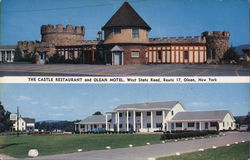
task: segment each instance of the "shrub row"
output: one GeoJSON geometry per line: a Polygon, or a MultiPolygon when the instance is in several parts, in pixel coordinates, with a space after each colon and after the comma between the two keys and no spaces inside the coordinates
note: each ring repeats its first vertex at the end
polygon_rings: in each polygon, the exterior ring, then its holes
{"type": "Polygon", "coordinates": [[[166,132],[163,134],[162,134],[160,139],[162,140],[175,139],[185,138],[192,137],[197,137],[206,136],[212,134],[218,134],[218,132],[216,131],[176,131],[174,132],[166,132]]]}
{"type": "Polygon", "coordinates": [[[74,132],[77,134],[131,134],[136,132],[130,131],[118,131],[120,132],[114,131],[105,131],[101,132],[93,131],[89,131],[85,132],[80,132],[82,133],[78,132],[74,132]]]}

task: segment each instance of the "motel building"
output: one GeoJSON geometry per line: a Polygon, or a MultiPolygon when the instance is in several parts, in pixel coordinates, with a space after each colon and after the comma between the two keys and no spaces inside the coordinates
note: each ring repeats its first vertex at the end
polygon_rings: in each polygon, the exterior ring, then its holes
{"type": "Polygon", "coordinates": [[[109,130],[110,126],[110,122],[111,118],[109,115],[92,115],[84,119],[79,122],[75,123],[75,131],[77,131],[81,133],[82,132],[94,131],[98,131],[109,130]]]}
{"type": "Polygon", "coordinates": [[[130,104],[124,104],[119,106],[113,110],[106,113],[110,113],[112,118],[110,129],[112,131],[126,131],[147,132],[152,132],[162,130],[166,130],[167,127],[168,129],[168,124],[166,122],[172,118],[176,113],[185,111],[184,107],[177,101],[169,101],[165,102],[146,103],[130,104]]]}
{"type": "Polygon", "coordinates": [[[35,127],[35,119],[26,117],[20,117],[18,121],[15,121],[15,122],[12,127],[13,129],[13,131],[34,131],[35,127]]]}
{"type": "Polygon", "coordinates": [[[89,131],[100,128],[104,129],[107,131],[115,131],[119,132],[126,131],[145,132],[166,131],[183,131],[187,130],[191,131],[204,130],[232,130],[236,129],[235,120],[231,112],[227,110],[201,111],[187,111],[179,101],[166,101],[164,102],[141,103],[133,104],[123,104],[114,109],[110,111],[106,112],[106,115],[91,116],[87,118],[80,122],[76,123],[76,131],[84,132],[89,131]]]}

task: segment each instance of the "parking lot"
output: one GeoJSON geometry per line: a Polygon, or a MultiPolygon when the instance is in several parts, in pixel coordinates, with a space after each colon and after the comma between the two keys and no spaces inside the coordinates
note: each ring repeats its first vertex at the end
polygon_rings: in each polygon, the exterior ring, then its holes
{"type": "Polygon", "coordinates": [[[74,64],[48,64],[44,65],[28,64],[0,64],[0,76],[62,76],[250,76],[250,68],[238,65],[219,65],[197,64],[168,64],[146,65],[126,65],[122,66],[100,65],[74,64]]]}

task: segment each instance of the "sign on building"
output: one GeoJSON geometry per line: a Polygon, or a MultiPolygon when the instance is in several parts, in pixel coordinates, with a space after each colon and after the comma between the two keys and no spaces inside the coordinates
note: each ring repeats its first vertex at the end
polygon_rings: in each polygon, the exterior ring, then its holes
{"type": "Polygon", "coordinates": [[[10,120],[15,121],[17,120],[17,114],[10,114],[10,120]]]}

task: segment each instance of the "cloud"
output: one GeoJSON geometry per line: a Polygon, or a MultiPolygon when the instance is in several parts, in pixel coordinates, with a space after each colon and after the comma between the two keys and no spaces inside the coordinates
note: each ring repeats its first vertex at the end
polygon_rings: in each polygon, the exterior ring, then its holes
{"type": "Polygon", "coordinates": [[[51,113],[47,115],[51,116],[64,116],[64,114],[62,113],[51,113]]]}
{"type": "Polygon", "coordinates": [[[31,98],[27,96],[22,96],[22,95],[18,97],[17,100],[22,101],[30,101],[31,99],[31,98]]]}
{"type": "Polygon", "coordinates": [[[38,102],[36,101],[31,101],[33,102],[29,102],[34,105],[38,104],[38,102]]]}
{"type": "Polygon", "coordinates": [[[49,108],[56,110],[62,109],[66,110],[70,110],[74,108],[73,106],[52,106],[49,108]]]}
{"type": "Polygon", "coordinates": [[[119,102],[121,100],[118,98],[113,98],[109,101],[112,102],[119,102]]]}
{"type": "Polygon", "coordinates": [[[201,102],[193,102],[189,103],[189,106],[194,107],[205,107],[209,106],[209,103],[201,102]]]}

